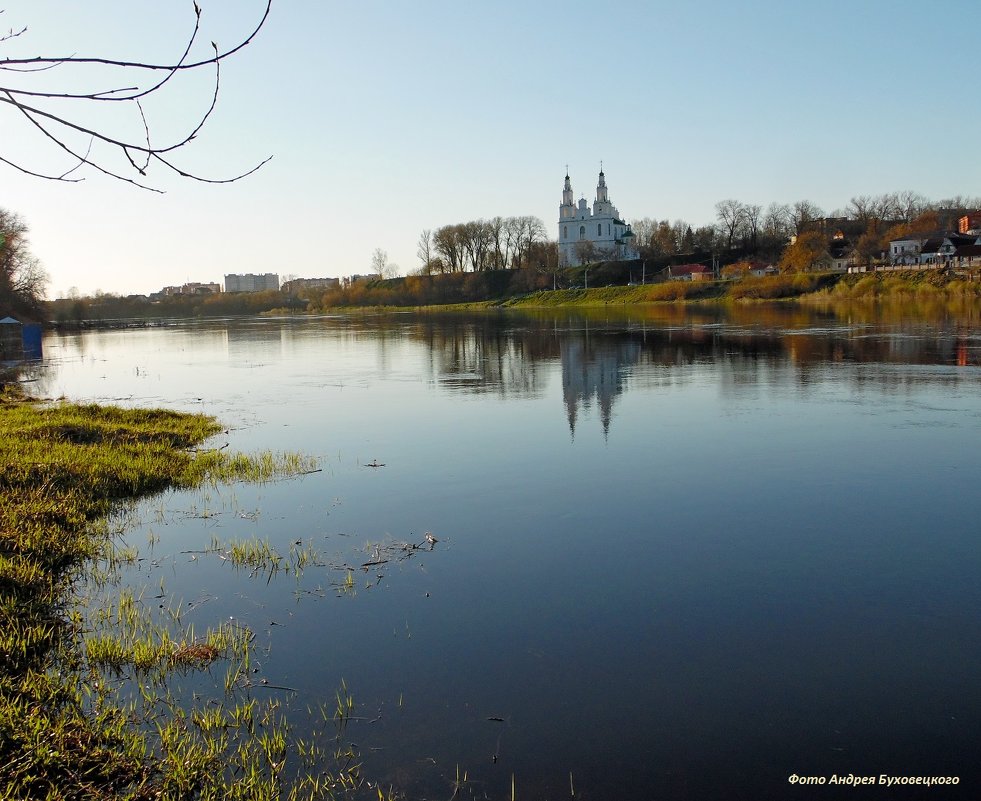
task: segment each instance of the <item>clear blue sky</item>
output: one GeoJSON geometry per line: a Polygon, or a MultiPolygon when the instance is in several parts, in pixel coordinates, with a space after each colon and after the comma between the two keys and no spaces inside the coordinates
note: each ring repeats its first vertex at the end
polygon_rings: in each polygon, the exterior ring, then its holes
{"type": "MultiPolygon", "coordinates": [[[[373,249],[382,247],[404,272],[419,267],[415,245],[422,229],[498,215],[537,215],[554,235],[566,163],[577,195],[593,198],[600,159],[604,163],[611,199],[626,218],[684,218],[694,226],[714,222],[716,201],[728,198],[762,204],[809,199],[828,211],[845,206],[851,196],[912,189],[932,199],[981,193],[981,106],[976,102],[981,6],[976,0],[791,2],[784,0],[677,2],[499,2],[274,0],[270,21],[254,43],[224,66],[219,109],[181,164],[206,174],[228,175],[273,155],[259,174],[227,187],[204,186],[156,172],[151,178],[166,194],[147,193],[87,171],[80,184],[57,184],[21,175],[0,164],[0,206],[21,214],[32,229],[32,246],[51,276],[50,296],[77,289],[140,294],[187,281],[220,281],[225,272],[274,272],[312,277],[368,272],[373,249]]],[[[0,57],[20,53],[173,57],[192,19],[192,2],[134,3],[124,0],[0,0],[0,29],[30,27],[26,35],[0,47],[0,57]]],[[[203,42],[229,43],[246,31],[262,11],[263,0],[202,0],[203,42]]],[[[56,153],[6,110],[0,112],[0,153],[42,171],[65,166],[56,153]]],[[[147,111],[156,137],[176,129],[207,103],[207,81],[184,80],[147,111]]]]}

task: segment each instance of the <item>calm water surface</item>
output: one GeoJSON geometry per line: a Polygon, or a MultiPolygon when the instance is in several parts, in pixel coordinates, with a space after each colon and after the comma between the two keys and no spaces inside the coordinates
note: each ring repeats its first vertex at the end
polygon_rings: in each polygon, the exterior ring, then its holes
{"type": "MultiPolygon", "coordinates": [[[[206,411],[229,427],[214,443],[240,450],[299,450],[319,457],[322,472],[259,487],[237,486],[152,499],[127,538],[143,550],[151,536],[161,539],[128,579],[182,599],[199,628],[233,617],[257,632],[256,693],[278,693],[297,710],[332,700],[343,678],[361,716],[345,733],[364,754],[366,773],[417,798],[450,799],[457,766],[469,773],[464,797],[510,798],[512,774],[519,798],[569,798],[569,773],[580,798],[878,798],[875,789],[792,788],[789,775],[960,775],[960,787],[932,790],[937,797],[981,797],[976,751],[981,738],[981,545],[981,394],[981,331],[976,324],[862,318],[759,309],[734,315],[686,311],[581,315],[391,316],[210,321],[150,329],[47,337],[39,392],[52,396],[206,411]],[[315,547],[330,565],[271,580],[241,572],[205,550],[212,539],[265,538],[283,554],[295,541],[315,547]],[[336,586],[352,568],[354,591],[336,586]]],[[[885,797],[922,797],[893,788],[885,797]]]]}

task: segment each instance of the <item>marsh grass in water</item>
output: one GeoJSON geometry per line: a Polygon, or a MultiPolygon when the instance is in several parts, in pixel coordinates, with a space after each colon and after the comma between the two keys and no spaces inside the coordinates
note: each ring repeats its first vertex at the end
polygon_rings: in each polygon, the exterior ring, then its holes
{"type": "MultiPolygon", "coordinates": [[[[363,780],[356,759],[306,741],[298,748],[280,702],[229,695],[227,705],[213,702],[200,709],[170,695],[169,675],[227,663],[226,689],[233,690],[249,668],[250,631],[226,624],[199,633],[184,624],[177,608],[150,615],[142,598],[124,591],[103,608],[83,610],[77,588],[95,572],[108,584],[122,567],[139,559],[136,549],[114,542],[122,513],[136,499],[171,488],[190,488],[209,482],[266,481],[316,471],[314,460],[293,454],[237,455],[198,446],[222,428],[210,417],[166,411],[33,402],[5,389],[0,396],[0,683],[0,797],[7,799],[329,799],[356,790],[389,797],[363,780]],[[313,758],[329,752],[345,757],[331,766],[313,758]]],[[[290,564],[307,564],[313,555],[298,547],[290,564]]],[[[243,559],[271,560],[271,554],[242,550],[243,559]]]]}

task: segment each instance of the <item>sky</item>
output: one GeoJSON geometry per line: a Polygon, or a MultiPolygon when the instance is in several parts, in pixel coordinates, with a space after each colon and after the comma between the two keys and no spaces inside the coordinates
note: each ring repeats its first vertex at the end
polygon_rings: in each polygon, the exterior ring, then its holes
{"type": "MultiPolygon", "coordinates": [[[[225,273],[270,272],[307,278],[369,273],[374,249],[382,248],[403,273],[418,269],[417,243],[422,230],[494,216],[538,215],[554,239],[566,165],[577,197],[593,200],[601,161],[612,201],[626,219],[685,219],[694,227],[715,222],[715,203],[728,198],[764,205],[809,200],[831,213],[855,196],[913,189],[930,199],[981,195],[981,109],[974,90],[981,70],[981,4],[974,0],[855,0],[809,3],[781,0],[585,3],[577,0],[512,2],[274,0],[269,19],[253,43],[224,63],[217,108],[198,137],[174,159],[189,171],[220,178],[232,176],[272,157],[256,174],[234,183],[208,186],[153,168],[146,179],[165,193],[150,193],[83,168],[74,184],[28,177],[0,162],[0,207],[19,214],[29,227],[31,246],[50,276],[49,297],[78,292],[145,293],[190,281],[221,282],[225,273]]],[[[0,31],[29,29],[0,46],[0,57],[69,55],[174,61],[193,25],[192,1],[110,0],[0,0],[0,31]]],[[[144,107],[154,143],[192,129],[209,102],[212,75],[204,72],[174,79],[144,107]]],[[[39,172],[62,172],[72,164],[16,112],[0,108],[0,156],[39,172]]],[[[200,0],[203,56],[212,40],[224,47],[247,35],[263,12],[265,0],[200,0]]],[[[84,85],[65,68],[18,76],[0,70],[0,85],[112,88],[120,79],[98,72],[84,85]]],[[[130,135],[144,136],[138,109],[76,107],[72,112],[130,135]]]]}

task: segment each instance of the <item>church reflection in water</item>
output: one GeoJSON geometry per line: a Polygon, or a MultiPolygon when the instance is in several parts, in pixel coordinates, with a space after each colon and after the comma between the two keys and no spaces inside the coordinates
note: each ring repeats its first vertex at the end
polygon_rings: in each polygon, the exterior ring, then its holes
{"type": "Polygon", "coordinates": [[[957,382],[957,371],[899,372],[888,367],[893,363],[981,368],[981,341],[973,332],[975,328],[953,318],[925,327],[922,322],[907,318],[876,324],[800,309],[755,310],[670,310],[658,312],[667,319],[593,319],[575,314],[534,317],[510,314],[421,319],[402,329],[400,334],[426,344],[430,380],[445,391],[472,394],[494,394],[507,399],[543,398],[553,389],[557,371],[561,373],[563,410],[573,438],[594,410],[605,435],[609,435],[617,401],[629,389],[657,390],[685,384],[705,373],[722,396],[732,399],[770,387],[781,386],[802,390],[829,377],[827,371],[848,368],[845,379],[857,392],[872,384],[884,391],[900,392],[916,381],[957,382]]]}
{"type": "Polygon", "coordinates": [[[606,341],[584,336],[578,338],[564,337],[560,343],[563,399],[570,431],[574,437],[580,410],[589,410],[594,403],[597,407],[604,435],[608,436],[614,403],[618,396],[624,392],[629,368],[638,363],[641,355],[641,345],[635,341],[606,341]]]}

